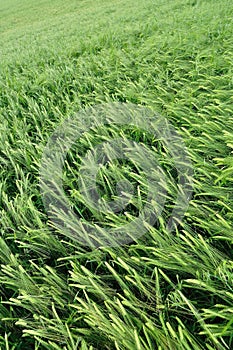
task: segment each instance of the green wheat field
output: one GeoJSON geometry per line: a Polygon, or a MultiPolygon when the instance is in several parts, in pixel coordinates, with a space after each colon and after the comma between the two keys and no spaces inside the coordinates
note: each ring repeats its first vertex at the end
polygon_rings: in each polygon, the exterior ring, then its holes
{"type": "Polygon", "coordinates": [[[233,4],[231,0],[6,0],[0,0],[0,350],[7,350],[206,350],[233,349],[233,4]],[[167,232],[166,223],[175,201],[177,179],[166,149],[141,130],[111,125],[87,132],[68,154],[63,173],[64,190],[74,210],[87,222],[117,229],[139,213],[146,203],[146,175],[129,162],[113,159],[99,172],[97,181],[100,193],[107,201],[116,198],[116,181],[127,178],[134,190],[134,199],[124,212],[110,216],[98,213],[83,199],[78,186],[80,159],[100,141],[121,133],[153,150],[160,160],[161,167],[169,179],[164,210],[155,225],[148,225],[146,234],[126,244],[114,247],[101,245],[94,249],[81,244],[53,226],[44,207],[39,184],[41,160],[45,146],[56,128],[66,119],[85,108],[114,102],[127,103],[145,107],[166,118],[180,135],[187,149],[193,169],[193,190],[187,210],[173,232],[167,232]]]}

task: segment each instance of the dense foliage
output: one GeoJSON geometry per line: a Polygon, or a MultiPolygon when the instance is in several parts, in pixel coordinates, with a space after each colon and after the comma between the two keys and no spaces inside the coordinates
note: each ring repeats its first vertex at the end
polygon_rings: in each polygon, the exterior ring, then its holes
{"type": "MultiPolygon", "coordinates": [[[[146,0],[142,1],[128,0],[70,0],[66,1],[0,0],[0,192],[0,283],[0,349],[60,349],[172,350],[229,349],[233,347],[233,167],[233,3],[229,0],[146,0]],[[165,226],[166,212],[155,227],[148,227],[148,233],[130,244],[115,248],[103,247],[94,250],[80,245],[55,230],[51,230],[38,186],[40,162],[44,147],[57,125],[81,108],[115,101],[132,103],[148,107],[167,118],[183,138],[193,165],[193,194],[183,220],[172,234],[167,232],[165,226]]],[[[124,176],[132,175],[133,170],[128,169],[129,164],[117,164],[104,173],[102,191],[111,197],[111,186],[104,181],[122,169],[124,176]]],[[[67,193],[71,198],[78,172],[71,160],[67,165],[64,180],[67,193]]],[[[95,213],[87,211],[83,202],[81,207],[86,219],[94,220],[95,213]]],[[[136,130],[134,138],[149,145],[149,141],[136,130]]],[[[76,152],[86,152],[88,144],[84,138],[76,152]]],[[[161,164],[166,168],[166,153],[160,148],[161,164]]],[[[137,185],[143,184],[143,173],[137,179],[137,185]]],[[[172,206],[172,196],[166,210],[172,206]]],[[[116,216],[114,224],[121,223],[116,216]]]]}

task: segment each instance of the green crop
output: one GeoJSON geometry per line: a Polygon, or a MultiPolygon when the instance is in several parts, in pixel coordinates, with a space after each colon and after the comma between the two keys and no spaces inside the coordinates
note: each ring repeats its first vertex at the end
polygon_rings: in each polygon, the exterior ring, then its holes
{"type": "Polygon", "coordinates": [[[229,0],[125,0],[50,0],[0,0],[0,256],[0,350],[50,349],[55,350],[198,350],[233,349],[233,84],[233,3],[229,0]],[[129,244],[116,247],[101,246],[95,249],[79,244],[52,225],[44,207],[39,186],[41,160],[45,146],[58,125],[84,108],[112,102],[124,102],[146,107],[163,116],[172,124],[184,141],[193,167],[193,193],[184,217],[173,232],[167,232],[166,222],[172,209],[176,195],[176,173],[167,151],[160,142],[137,128],[117,128],[113,125],[87,132],[67,155],[63,176],[64,190],[75,212],[87,222],[117,229],[134,218],[146,204],[147,184],[144,174],[133,162],[113,159],[99,172],[96,180],[100,196],[108,201],[117,199],[116,183],[128,180],[132,196],[125,212],[102,214],[89,205],[80,192],[77,181],[83,157],[100,141],[107,140],[113,135],[125,135],[156,153],[167,180],[166,205],[155,226],[148,225],[146,234],[129,244]]]}

